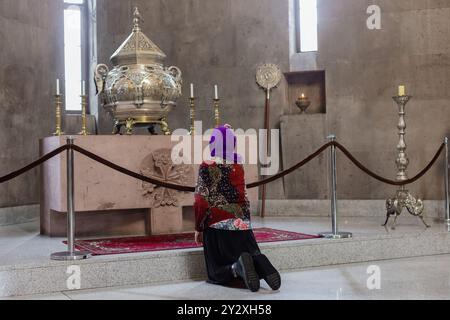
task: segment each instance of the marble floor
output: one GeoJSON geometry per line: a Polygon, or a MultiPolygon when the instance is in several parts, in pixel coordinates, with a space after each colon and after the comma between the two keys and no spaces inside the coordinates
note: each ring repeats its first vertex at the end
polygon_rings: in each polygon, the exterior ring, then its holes
{"type": "Polygon", "coordinates": [[[370,299],[450,299],[450,255],[439,255],[426,257],[390,260],[306,269],[301,271],[282,273],[282,288],[278,291],[271,291],[263,281],[261,291],[253,293],[243,289],[236,289],[211,285],[203,281],[192,281],[173,284],[161,284],[149,286],[138,286],[60,292],[53,294],[16,297],[4,299],[40,299],[109,300],[130,299],[134,300],[175,299],[236,299],[241,300],[276,299],[312,299],[329,300],[370,299]],[[370,267],[379,270],[379,289],[375,288],[369,289],[367,285],[368,279],[373,275],[370,267]]]}
{"type": "MultiPolygon", "coordinates": [[[[342,217],[339,222],[340,230],[354,232],[354,238],[349,242],[345,242],[349,251],[359,248],[359,242],[376,249],[375,243],[381,242],[388,243],[402,241],[406,246],[404,250],[419,241],[418,254],[413,250],[410,255],[390,255],[380,254],[372,256],[372,251],[368,250],[359,260],[336,259],[341,263],[358,262],[354,264],[339,264],[331,258],[329,263],[316,264],[322,267],[308,268],[307,262],[302,269],[285,266],[284,270],[290,270],[282,273],[283,285],[281,291],[271,292],[265,284],[257,294],[242,290],[210,285],[203,281],[183,280],[196,278],[181,278],[170,283],[157,283],[116,287],[127,283],[93,285],[84,288],[95,288],[72,291],[65,291],[65,284],[48,291],[53,293],[44,295],[20,296],[24,294],[38,293],[46,291],[25,291],[21,294],[15,293],[3,295],[8,296],[16,295],[13,299],[266,299],[448,299],[450,295],[450,258],[449,249],[441,250],[443,245],[447,248],[448,235],[442,222],[429,221],[433,227],[426,229],[417,218],[405,216],[399,220],[399,226],[394,230],[381,227],[380,218],[358,217],[342,217]],[[371,290],[366,287],[370,270],[379,270],[381,288],[371,290]],[[415,257],[422,257],[376,261],[384,258],[415,257]]],[[[20,269],[25,274],[31,269],[31,279],[40,283],[42,278],[34,277],[34,270],[45,268],[50,272],[61,272],[61,277],[66,278],[65,264],[49,260],[49,253],[66,249],[61,238],[50,238],[39,235],[39,225],[36,221],[23,224],[0,227],[0,292],[3,284],[8,290],[7,280],[16,279],[15,273],[20,269]]],[[[330,219],[326,217],[269,217],[264,219],[254,218],[254,225],[313,234],[329,230],[331,226],[330,219]]],[[[268,244],[261,244],[261,249],[271,251],[278,260],[288,248],[306,253],[316,252],[314,256],[302,255],[297,259],[314,259],[326,249],[340,247],[340,240],[313,239],[292,243],[288,242],[268,244]]],[[[106,264],[113,268],[145,259],[153,259],[154,253],[97,256],[80,263],[86,268],[106,264]]],[[[194,255],[177,254],[173,251],[162,254],[178,261],[178,256],[188,259],[194,255]]],[[[186,249],[193,253],[201,249],[186,249]]],[[[146,283],[141,281],[129,283],[146,283]]]]}

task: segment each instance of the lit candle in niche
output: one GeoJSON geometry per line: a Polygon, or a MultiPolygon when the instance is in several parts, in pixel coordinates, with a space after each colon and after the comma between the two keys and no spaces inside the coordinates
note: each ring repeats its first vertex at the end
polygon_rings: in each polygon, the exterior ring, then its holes
{"type": "Polygon", "coordinates": [[[404,85],[400,85],[398,88],[398,96],[405,96],[406,92],[405,87],[404,85]]]}
{"type": "Polygon", "coordinates": [[[305,94],[303,93],[301,93],[301,98],[304,99],[305,98],[305,94]]]}
{"type": "Polygon", "coordinates": [[[190,85],[190,97],[193,98],[194,98],[194,86],[192,82],[190,85]]]}
{"type": "Polygon", "coordinates": [[[60,95],[60,80],[58,79],[56,79],[56,95],[60,95]]]}
{"type": "Polygon", "coordinates": [[[86,93],[86,89],[85,86],[86,88],[85,82],[86,81],[82,81],[82,95],[85,95],[86,93]]]}
{"type": "Polygon", "coordinates": [[[214,87],[215,95],[215,99],[218,100],[219,99],[218,96],[218,87],[216,84],[214,87]]]}

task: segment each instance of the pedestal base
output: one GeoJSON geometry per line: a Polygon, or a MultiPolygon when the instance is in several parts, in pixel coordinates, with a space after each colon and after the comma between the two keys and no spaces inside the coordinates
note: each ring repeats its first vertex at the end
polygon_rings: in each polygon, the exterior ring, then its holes
{"type": "Polygon", "coordinates": [[[79,251],[70,252],[68,251],[63,251],[65,252],[60,252],[52,253],[50,257],[52,259],[50,260],[65,261],[70,261],[83,260],[91,257],[91,253],[79,251]]]}
{"type": "Polygon", "coordinates": [[[412,196],[408,190],[398,190],[395,197],[386,200],[386,205],[387,215],[385,223],[381,226],[386,226],[388,222],[391,215],[394,215],[394,221],[391,227],[393,229],[395,229],[398,216],[399,216],[405,207],[411,215],[419,217],[423,223],[427,227],[431,227],[425,221],[423,215],[424,206],[423,202],[420,198],[416,198],[412,196]]]}

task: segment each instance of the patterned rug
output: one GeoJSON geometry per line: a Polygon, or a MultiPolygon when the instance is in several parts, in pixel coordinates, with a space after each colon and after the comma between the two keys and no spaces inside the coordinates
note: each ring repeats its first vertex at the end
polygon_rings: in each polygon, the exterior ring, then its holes
{"type": "MultiPolygon", "coordinates": [[[[194,233],[182,233],[178,234],[146,236],[85,240],[76,240],[75,245],[78,250],[88,251],[94,255],[102,255],[132,253],[156,251],[194,248],[202,246],[196,244],[194,240],[194,233]]],[[[319,238],[319,236],[273,229],[269,228],[255,228],[254,233],[258,243],[312,239],[319,238]]]]}

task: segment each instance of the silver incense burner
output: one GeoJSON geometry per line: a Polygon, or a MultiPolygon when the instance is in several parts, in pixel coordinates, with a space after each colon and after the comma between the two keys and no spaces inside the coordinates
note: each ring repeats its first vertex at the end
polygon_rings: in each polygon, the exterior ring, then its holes
{"type": "Polygon", "coordinates": [[[180,69],[174,66],[164,67],[163,62],[167,55],[141,31],[140,24],[142,19],[136,7],[133,15],[133,29],[131,34],[110,58],[114,67],[111,71],[106,64],[99,64],[95,71],[95,81],[102,105],[114,120],[114,127],[113,134],[121,133],[122,126],[126,126],[126,134],[132,134],[134,126],[146,126],[151,134],[155,134],[154,125],[160,125],[162,131],[166,136],[171,134],[167,121],[167,116],[176,105],[176,100],[181,96],[182,76],[180,69]]]}

